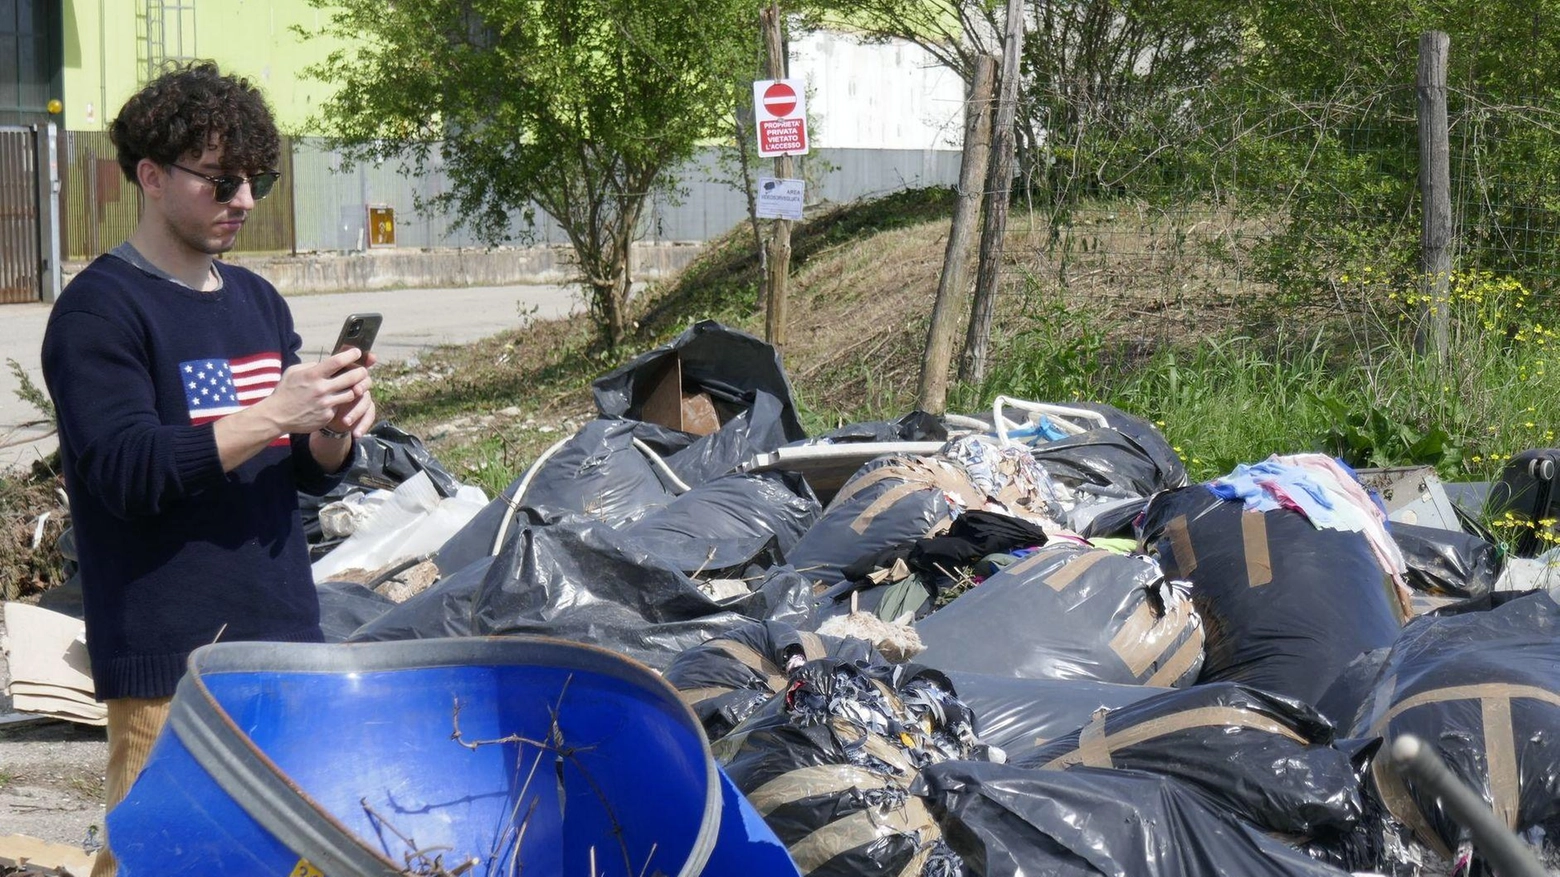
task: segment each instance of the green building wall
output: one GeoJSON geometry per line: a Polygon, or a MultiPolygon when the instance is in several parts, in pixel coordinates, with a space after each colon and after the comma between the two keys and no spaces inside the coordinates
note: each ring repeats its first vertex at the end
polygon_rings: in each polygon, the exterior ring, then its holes
{"type": "Polygon", "coordinates": [[[309,119],[330,92],[330,85],[305,79],[301,71],[342,44],[324,38],[306,41],[292,28],[317,31],[325,22],[329,12],[315,9],[305,0],[63,0],[63,111],[55,120],[68,131],[104,131],[126,99],[147,81],[152,56],[213,59],[227,72],[242,75],[258,85],[268,97],[284,134],[308,134],[309,119]],[[166,34],[161,53],[156,50],[156,33],[166,34]]]}

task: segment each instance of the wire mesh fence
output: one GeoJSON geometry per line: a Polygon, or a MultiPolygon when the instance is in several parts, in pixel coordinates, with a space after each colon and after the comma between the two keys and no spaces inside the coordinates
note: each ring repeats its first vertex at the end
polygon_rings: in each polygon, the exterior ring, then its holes
{"type": "MultiPolygon", "coordinates": [[[[1369,278],[1373,287],[1412,291],[1421,281],[1420,147],[1414,87],[1353,88],[1300,98],[1231,82],[1200,89],[1141,96],[1111,117],[1030,138],[1022,152],[1009,240],[1010,265],[1000,291],[1009,295],[1061,290],[1160,308],[1194,294],[1205,302],[1263,299],[1295,305],[1327,305],[1369,278]]],[[[1518,281],[1543,300],[1560,284],[1560,199],[1556,199],[1560,107],[1552,99],[1496,106],[1473,93],[1451,90],[1448,101],[1454,271],[1486,271],[1518,281]]]]}

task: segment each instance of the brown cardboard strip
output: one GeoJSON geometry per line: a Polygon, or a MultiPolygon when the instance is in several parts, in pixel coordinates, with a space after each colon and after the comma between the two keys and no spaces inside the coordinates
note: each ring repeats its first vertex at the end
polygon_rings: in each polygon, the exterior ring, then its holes
{"type": "Polygon", "coordinates": [[[902,808],[884,812],[868,809],[860,811],[821,828],[789,847],[792,859],[803,874],[810,874],[837,856],[882,838],[900,834],[917,833],[921,839],[939,832],[923,800],[914,796],[908,796],[902,808]]]}
{"type": "Polygon", "coordinates": [[[856,477],[839,490],[831,501],[831,506],[840,505],[868,487],[887,479],[914,480],[920,473],[911,469],[908,465],[889,464],[856,477]]]}
{"type": "Polygon", "coordinates": [[[1259,587],[1273,582],[1272,563],[1269,550],[1265,514],[1258,512],[1242,512],[1241,523],[1249,587],[1259,587]]]}
{"type": "Polygon", "coordinates": [[[679,696],[687,705],[694,706],[706,700],[724,695],[737,689],[723,686],[709,686],[677,690],[679,696]]]}
{"type": "Polygon", "coordinates": [[[1091,550],[1076,554],[1066,560],[1060,570],[1047,577],[1045,581],[1052,589],[1059,592],[1075,581],[1091,567],[1107,557],[1112,556],[1112,553],[1104,550],[1091,550]]]}
{"type": "Polygon", "coordinates": [[[1094,716],[1081,730],[1078,750],[1082,764],[1090,767],[1113,768],[1110,754],[1110,748],[1105,728],[1105,713],[1094,716]]]}
{"type": "Polygon", "coordinates": [[[877,516],[907,496],[930,489],[931,485],[917,482],[905,482],[890,488],[879,496],[850,523],[851,529],[858,534],[863,534],[877,516]]]}
{"type": "Polygon", "coordinates": [[[1560,692],[1530,686],[1499,683],[1488,683],[1476,685],[1457,686],[1423,692],[1405,699],[1380,715],[1371,726],[1368,736],[1381,736],[1392,719],[1406,711],[1420,706],[1447,701],[1495,698],[1508,700],[1521,698],[1538,700],[1560,706],[1560,692]]]}
{"type": "Polygon", "coordinates": [[[797,634],[803,648],[804,657],[809,661],[818,660],[827,657],[827,648],[820,638],[815,632],[801,631],[797,634]]]}
{"type": "MultiPolygon", "coordinates": [[[[1168,660],[1164,662],[1144,684],[1148,686],[1158,686],[1167,687],[1187,673],[1203,654],[1203,637],[1200,628],[1193,630],[1187,630],[1188,635],[1168,660]]],[[[1186,625],[1182,623],[1181,628],[1186,630],[1186,625]]]]}
{"type": "MultiPolygon", "coordinates": [[[[1249,728],[1279,735],[1303,744],[1307,742],[1304,737],[1281,723],[1252,711],[1233,707],[1204,707],[1144,722],[1105,737],[1105,747],[1108,752],[1117,752],[1123,748],[1168,734],[1200,727],[1249,728]]],[[[1044,765],[1044,769],[1063,769],[1074,764],[1085,763],[1080,734],[1080,748],[1056,758],[1044,765]]]]}
{"type": "Polygon", "coordinates": [[[893,784],[890,779],[865,768],[852,765],[827,764],[800,768],[775,777],[746,796],[760,814],[766,817],[780,807],[802,799],[822,795],[834,795],[852,789],[870,790],[883,789],[893,784]]]}
{"type": "Polygon", "coordinates": [[[1197,566],[1196,556],[1193,549],[1186,516],[1182,515],[1173,519],[1167,526],[1165,532],[1170,541],[1176,565],[1181,576],[1190,576],[1197,566]]]}
{"type": "Polygon", "coordinates": [[[1169,643],[1161,643],[1154,635],[1157,618],[1150,604],[1145,599],[1126,620],[1108,645],[1123,660],[1132,676],[1139,676],[1159,658],[1169,643]]]}
{"type": "Polygon", "coordinates": [[[1494,813],[1513,829],[1518,827],[1520,782],[1512,719],[1511,700],[1503,698],[1487,698],[1481,701],[1486,760],[1494,813]]]}
{"type": "Polygon", "coordinates": [[[765,678],[765,683],[772,692],[779,692],[785,686],[785,676],[782,669],[755,650],[745,644],[725,639],[710,640],[709,644],[746,666],[765,678]]]}
{"type": "Polygon", "coordinates": [[[1410,829],[1414,836],[1443,859],[1452,860],[1453,853],[1430,827],[1424,815],[1406,788],[1397,772],[1386,765],[1387,758],[1374,758],[1371,769],[1375,784],[1384,805],[1392,816],[1410,829]]]}

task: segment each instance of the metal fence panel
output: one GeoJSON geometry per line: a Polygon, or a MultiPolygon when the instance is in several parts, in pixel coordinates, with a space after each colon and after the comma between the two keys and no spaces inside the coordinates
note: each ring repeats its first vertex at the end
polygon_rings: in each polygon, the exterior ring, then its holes
{"type": "MultiPolygon", "coordinates": [[[[67,131],[60,140],[61,212],[62,258],[74,261],[91,260],[129,237],[140,216],[140,190],[124,176],[117,162],[117,152],[106,131],[67,131]]],[[[293,173],[291,144],[283,137],[279,162],[282,178],[269,197],[257,203],[237,241],[234,252],[294,252],[293,205],[295,187],[289,184],[293,173]]]]}
{"type": "Polygon", "coordinates": [[[41,262],[38,234],[37,173],[34,142],[35,132],[27,128],[0,126],[0,304],[38,301],[41,289],[41,262]]]}

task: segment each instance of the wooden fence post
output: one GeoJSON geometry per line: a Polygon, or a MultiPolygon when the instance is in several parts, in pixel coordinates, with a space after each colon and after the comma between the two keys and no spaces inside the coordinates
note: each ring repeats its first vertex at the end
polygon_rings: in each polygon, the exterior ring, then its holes
{"type": "Polygon", "coordinates": [[[940,415],[945,410],[949,369],[955,333],[967,306],[967,271],[972,232],[980,216],[990,153],[991,125],[996,59],[983,53],[977,60],[967,104],[959,190],[924,354],[917,397],[917,408],[940,415]]]}
{"type": "MultiPolygon", "coordinates": [[[[791,252],[791,220],[779,219],[774,221],[774,229],[769,244],[767,259],[768,272],[766,297],[766,340],[778,349],[783,348],[786,342],[788,281],[791,252]]],[[[768,60],[769,76],[772,80],[786,78],[786,61],[782,40],[782,24],[778,1],[763,9],[762,17],[768,60]]],[[[794,172],[793,158],[787,154],[775,158],[775,174],[777,179],[790,179],[794,172]]]]}
{"type": "Polygon", "coordinates": [[[979,383],[984,377],[1009,208],[1016,149],[1015,126],[1021,55],[1024,31],[1023,0],[1008,0],[999,99],[992,137],[993,156],[985,187],[989,195],[985,202],[975,299],[960,365],[959,379],[969,383],[979,383]]]}
{"type": "Polygon", "coordinates": [[[1420,37],[1417,79],[1422,235],[1421,284],[1424,300],[1423,313],[1416,339],[1416,348],[1424,353],[1428,332],[1438,360],[1445,363],[1449,354],[1449,281],[1452,268],[1452,223],[1450,199],[1447,99],[1447,66],[1450,38],[1445,32],[1429,31],[1420,37]]]}

